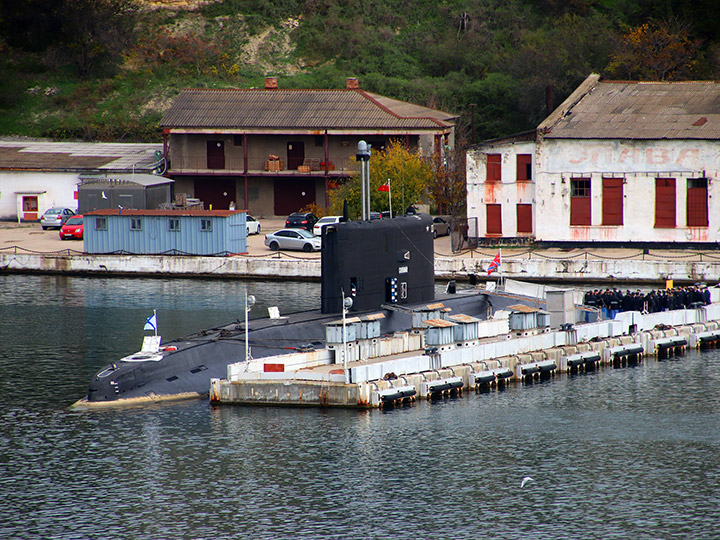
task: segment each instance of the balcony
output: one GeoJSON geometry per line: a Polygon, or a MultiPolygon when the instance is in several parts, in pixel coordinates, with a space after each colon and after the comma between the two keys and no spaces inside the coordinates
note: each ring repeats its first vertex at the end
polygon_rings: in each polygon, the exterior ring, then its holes
{"type": "MultiPolygon", "coordinates": [[[[171,156],[169,172],[173,174],[213,176],[238,176],[246,173],[250,176],[315,176],[324,177],[326,173],[324,160],[316,158],[305,158],[301,163],[293,164],[289,168],[286,160],[269,160],[265,158],[248,158],[246,170],[244,158],[196,156],[183,156],[175,157],[171,156]]],[[[359,164],[352,158],[341,158],[337,159],[330,159],[327,173],[329,177],[339,178],[359,174],[359,164]]]]}

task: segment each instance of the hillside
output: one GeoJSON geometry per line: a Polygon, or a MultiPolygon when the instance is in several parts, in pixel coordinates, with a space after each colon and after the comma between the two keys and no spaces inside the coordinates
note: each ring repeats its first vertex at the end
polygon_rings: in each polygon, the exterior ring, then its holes
{"type": "Polygon", "coordinates": [[[382,94],[461,114],[459,140],[470,143],[532,128],[546,115],[546,91],[550,87],[556,105],[593,70],[612,78],[653,80],[720,79],[720,30],[706,15],[715,4],[710,0],[691,3],[669,0],[660,4],[647,0],[447,0],[443,2],[387,0],[277,0],[271,3],[248,0],[163,0],[136,2],[129,0],[29,0],[24,3],[2,3],[0,13],[0,135],[124,141],[159,141],[158,123],[171,100],[185,87],[260,87],[266,75],[278,76],[284,88],[342,88],[347,76],[358,77],[362,88],[382,94]]]}

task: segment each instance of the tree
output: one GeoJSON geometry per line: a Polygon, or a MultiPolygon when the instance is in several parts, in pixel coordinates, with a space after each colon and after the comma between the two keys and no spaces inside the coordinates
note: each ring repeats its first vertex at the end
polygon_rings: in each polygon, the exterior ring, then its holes
{"type": "Polygon", "coordinates": [[[466,183],[466,167],[465,150],[457,148],[453,150],[447,150],[443,162],[434,162],[434,181],[428,185],[427,193],[430,200],[437,210],[438,214],[450,215],[456,217],[464,215],[467,188],[466,183]]]}
{"type": "Polygon", "coordinates": [[[622,39],[620,45],[615,52],[611,54],[611,60],[606,69],[611,76],[622,78],[657,81],[674,80],[682,80],[690,75],[696,64],[701,41],[689,37],[689,27],[676,21],[670,22],[657,22],[653,21],[631,29],[622,39]]]}
{"type": "Polygon", "coordinates": [[[61,27],[58,37],[59,51],[69,63],[75,66],[79,74],[84,77],[111,71],[121,59],[123,50],[134,41],[135,17],[138,7],[134,0],[64,0],[59,9],[59,18],[61,27]]]}
{"type": "MultiPolygon", "coordinates": [[[[385,150],[373,151],[370,160],[370,206],[373,211],[386,211],[390,210],[389,199],[392,198],[392,215],[403,215],[408,204],[420,201],[426,193],[428,185],[434,181],[435,177],[432,165],[424,158],[408,149],[402,142],[392,139],[385,150]],[[391,192],[380,191],[378,188],[389,181],[391,192]]],[[[347,200],[351,219],[361,216],[361,179],[359,173],[339,186],[330,193],[331,210],[339,215],[342,211],[343,201],[347,200]]]]}

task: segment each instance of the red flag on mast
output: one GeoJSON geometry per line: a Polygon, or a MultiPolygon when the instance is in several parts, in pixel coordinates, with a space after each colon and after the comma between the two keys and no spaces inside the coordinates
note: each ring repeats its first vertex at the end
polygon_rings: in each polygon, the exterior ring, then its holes
{"type": "Polygon", "coordinates": [[[501,263],[501,253],[499,250],[498,252],[493,260],[490,264],[488,268],[488,277],[493,271],[498,270],[501,263]]]}
{"type": "Polygon", "coordinates": [[[378,191],[385,192],[389,192],[390,188],[389,183],[389,179],[388,182],[385,183],[379,186],[378,191]]]}

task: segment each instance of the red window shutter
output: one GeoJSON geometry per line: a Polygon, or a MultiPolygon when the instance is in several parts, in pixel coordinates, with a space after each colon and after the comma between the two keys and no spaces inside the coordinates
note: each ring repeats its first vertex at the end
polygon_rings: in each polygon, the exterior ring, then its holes
{"type": "Polygon", "coordinates": [[[516,169],[517,167],[516,176],[516,181],[528,181],[532,180],[532,155],[528,154],[518,154],[517,157],[516,169]]]}
{"type": "Polygon", "coordinates": [[[532,222],[532,204],[517,204],[517,233],[533,233],[532,222]]]}
{"type": "Polygon", "coordinates": [[[603,178],[602,205],[602,225],[623,225],[623,180],[620,178],[603,178]]]}
{"type": "Polygon", "coordinates": [[[676,203],[675,178],[656,178],[655,207],[655,228],[676,228],[676,203]]]}
{"type": "Polygon", "coordinates": [[[708,227],[708,195],[706,181],[704,186],[692,187],[688,179],[689,184],[687,192],[687,226],[692,227],[708,227]]]}
{"type": "Polygon", "coordinates": [[[501,204],[486,204],[487,232],[488,235],[502,235],[502,221],[501,204]]]}
{"type": "Polygon", "coordinates": [[[571,180],[570,222],[570,226],[591,226],[591,182],[590,178],[577,178],[571,180]]]}
{"type": "Polygon", "coordinates": [[[491,182],[496,181],[501,181],[501,154],[488,154],[487,159],[486,180],[491,182]]]}

